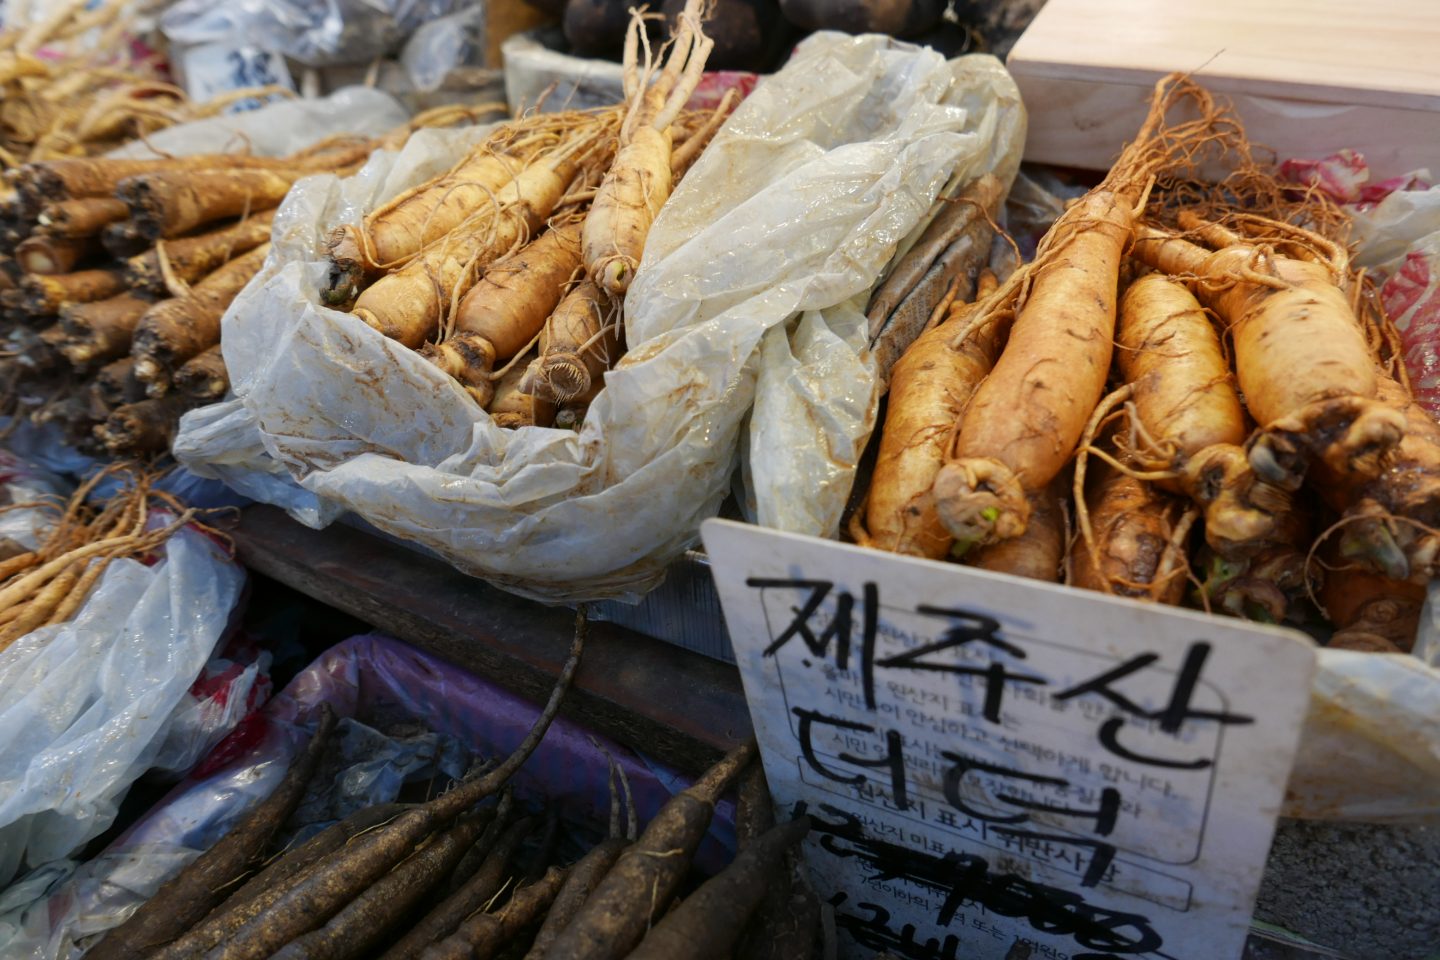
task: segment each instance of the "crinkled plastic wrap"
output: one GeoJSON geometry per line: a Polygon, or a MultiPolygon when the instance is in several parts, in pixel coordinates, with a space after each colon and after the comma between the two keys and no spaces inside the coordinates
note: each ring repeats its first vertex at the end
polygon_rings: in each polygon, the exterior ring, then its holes
{"type": "Polygon", "coordinates": [[[403,40],[423,24],[453,12],[459,5],[453,0],[223,0],[180,0],[161,14],[160,27],[173,44],[192,45],[219,41],[248,44],[276,51],[311,67],[366,63],[395,51],[403,40]]]}
{"type": "Polygon", "coordinates": [[[380,90],[352,85],[321,98],[276,101],[254,110],[194,121],[166,128],[111,152],[108,156],[146,158],[161,156],[224,152],[246,152],[269,156],[283,156],[336,136],[379,136],[405,123],[410,115],[395,98],[380,90]]]}
{"type": "Polygon", "coordinates": [[[419,91],[430,92],[438,90],[452,71],[462,66],[482,66],[486,44],[485,31],[488,5],[481,3],[466,7],[421,25],[406,42],[398,58],[414,87],[419,91]]]}
{"type": "MultiPolygon", "coordinates": [[[[561,51],[566,42],[558,28],[551,27],[514,34],[501,44],[506,98],[513,112],[539,105],[542,111],[604,107],[624,100],[622,64],[602,59],[580,57],[561,51]]],[[[740,71],[706,71],[687,106],[694,109],[714,108],[727,91],[733,89],[745,97],[753,90],[759,78],[755,73],[740,71]]]]}
{"type": "MultiPolygon", "coordinates": [[[[1440,670],[1410,655],[1321,649],[1309,709],[1288,787],[1284,815],[1302,818],[1370,822],[1440,822],[1440,670]]],[[[1434,624],[1429,622],[1421,631],[1434,633],[1434,624]]]]}
{"type": "MultiPolygon", "coordinates": [[[[151,567],[127,558],[113,562],[72,622],[33,631],[0,653],[0,829],[0,884],[13,877],[22,863],[36,865],[67,856],[109,827],[128,787],[160,757],[176,715],[223,634],[244,582],[244,572],[201,534],[184,529],[167,541],[164,560],[151,567]]],[[[177,757],[182,746],[170,745],[170,756],[177,757]]]]}
{"type": "MultiPolygon", "coordinates": [[[[793,328],[780,324],[770,327],[763,340],[755,403],[744,442],[748,456],[744,504],[753,506],[755,522],[763,526],[816,536],[835,536],[877,413],[879,375],[868,347],[869,325],[864,312],[870,287],[868,282],[858,294],[803,315],[793,328]]],[[[966,112],[962,133],[967,139],[950,174],[962,185],[984,174],[995,173],[1007,190],[1017,174],[1025,138],[1025,115],[1017,88],[997,59],[973,55],[950,62],[936,75],[940,83],[946,70],[954,77],[941,103],[966,112]]],[[[894,233],[900,219],[913,224],[928,209],[941,184],[911,181],[898,183],[898,189],[912,191],[908,207],[898,204],[894,222],[872,222],[872,237],[879,248],[892,250],[905,233],[894,233]]],[[[828,117],[820,113],[797,119],[798,125],[811,124],[807,137],[818,142],[831,135],[828,117]]],[[[885,103],[889,92],[880,84],[870,96],[885,103]]],[[[794,148],[775,144],[777,154],[794,148]]]]}
{"type": "MultiPolygon", "coordinates": [[[[346,184],[310,182],[293,191],[277,219],[277,253],[225,315],[222,344],[237,403],[187,416],[174,446],[177,457],[199,473],[215,462],[232,472],[242,451],[266,450],[310,493],[354,512],[385,532],[424,545],[464,570],[526,595],[553,600],[634,599],[661,580],[665,566],[695,540],[699,522],[719,508],[735,464],[741,421],[753,402],[765,334],[799,314],[833,308],[862,295],[956,167],[990,151],[983,112],[953,88],[956,72],[997,84],[1001,69],[988,58],[957,67],[936,54],[877,36],[812,35],[780,73],[762,82],[732,116],[659,214],[626,304],[628,355],[610,372],[579,433],[545,428],[501,429],[443,372],[349,315],[324,308],[315,297],[326,264],[315,259],[315,239],[422,177],[409,159],[376,162],[346,184]]],[[[314,503],[285,502],[313,521],[314,503]]]]}
{"type": "MultiPolygon", "coordinates": [[[[271,792],[305,736],[297,724],[309,724],[322,702],[330,705],[343,719],[329,767],[333,784],[313,784],[293,822],[308,823],[305,835],[362,804],[391,802],[406,778],[436,776],[437,784],[463,770],[455,745],[481,758],[506,755],[520,743],[539,712],[536,706],[465,672],[383,635],[363,635],[346,641],[323,654],[253,718],[215,750],[202,767],[96,858],[83,865],[56,863],[0,896],[0,955],[31,960],[67,960],[79,954],[78,941],[120,924],[167,879],[220,838],[249,807],[271,792]],[[385,736],[397,727],[432,731],[429,735],[385,736]]],[[[614,758],[629,779],[640,823],[648,822],[661,805],[690,782],[611,741],[560,716],[513,781],[518,800],[544,800],[567,822],[606,824],[610,800],[607,755],[614,758]]],[[[716,869],[728,860],[734,845],[733,806],[723,802],[696,859],[704,869],[716,869]]]]}
{"type": "Polygon", "coordinates": [[[13,555],[24,550],[36,550],[57,520],[56,512],[37,502],[47,497],[50,504],[68,499],[73,491],[73,485],[51,472],[26,461],[8,449],[0,449],[0,507],[6,508],[0,514],[0,547],[6,549],[4,555],[13,555]],[[23,504],[35,504],[29,508],[23,504]]]}

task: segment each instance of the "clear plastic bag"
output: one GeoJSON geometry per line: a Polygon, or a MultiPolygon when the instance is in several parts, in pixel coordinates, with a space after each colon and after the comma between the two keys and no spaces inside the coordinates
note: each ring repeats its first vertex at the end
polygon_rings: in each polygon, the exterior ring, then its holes
{"type": "MultiPolygon", "coordinates": [[[[623,100],[623,66],[618,62],[577,56],[561,51],[567,45],[559,28],[551,27],[514,34],[503,41],[501,48],[507,102],[514,112],[535,106],[544,111],[605,107],[623,100]]],[[[759,79],[756,74],[742,71],[706,71],[687,105],[693,109],[712,109],[719,104],[726,92],[733,89],[743,98],[751,93],[759,79]]]]}
{"type": "Polygon", "coordinates": [[[20,552],[37,548],[58,517],[54,509],[45,509],[37,502],[47,498],[51,505],[64,502],[73,493],[73,485],[55,474],[23,459],[10,450],[0,450],[0,506],[8,507],[0,517],[0,556],[14,555],[20,552]],[[21,504],[36,504],[27,508],[21,504]]]}
{"type": "Polygon", "coordinates": [[[240,151],[269,156],[281,156],[304,149],[325,139],[341,136],[379,136],[405,123],[410,115],[393,96],[370,87],[349,86],[322,98],[273,101],[257,109],[204,119],[170,127],[130,143],[108,155],[120,157],[150,158],[160,156],[240,151]]]}
{"type": "MultiPolygon", "coordinates": [[[[869,344],[869,324],[864,313],[870,289],[868,282],[858,294],[803,314],[793,329],[781,323],[770,327],[764,337],[754,405],[743,442],[747,456],[745,504],[753,506],[755,522],[763,526],[821,537],[835,537],[854,480],[855,472],[877,417],[879,377],[869,344]]],[[[942,103],[965,110],[966,122],[959,133],[969,141],[949,174],[962,185],[984,174],[994,172],[1008,189],[1017,174],[1025,137],[1025,113],[1012,79],[996,59],[974,55],[950,63],[953,82],[942,103]]],[[[937,191],[912,179],[893,184],[898,191],[913,190],[908,210],[900,203],[896,212],[912,225],[927,210],[937,191]]],[[[881,220],[868,225],[875,241],[889,249],[897,224],[881,220]]],[[[818,141],[830,133],[828,116],[817,114],[810,119],[809,140],[818,141]]],[[[869,95],[884,103],[891,93],[879,84],[869,95]]]]}
{"type": "Polygon", "coordinates": [[[319,67],[364,63],[397,51],[402,41],[423,24],[453,12],[459,5],[453,0],[209,0],[181,0],[163,12],[159,26],[174,45],[193,45],[221,41],[250,44],[265,49],[277,51],[308,66],[319,67]]]}
{"type": "MultiPolygon", "coordinates": [[[[9,881],[24,862],[35,865],[66,857],[109,827],[130,784],[154,764],[192,687],[222,637],[244,581],[243,571],[202,534],[187,529],[177,532],[165,545],[165,558],[152,567],[126,558],[111,564],[72,622],[33,631],[0,653],[0,759],[0,883],[9,881]]],[[[181,759],[182,747],[171,746],[171,758],[181,759]]]]}
{"type": "Polygon", "coordinates": [[[314,259],[314,238],[417,179],[411,165],[392,164],[407,175],[355,205],[353,192],[378,180],[379,167],[322,194],[319,184],[294,190],[280,217],[305,243],[287,244],[225,314],[222,344],[238,402],[221,418],[204,410],[183,420],[175,455],[197,472],[213,461],[234,469],[238,452],[265,448],[308,492],[354,512],[385,532],[433,550],[460,568],[524,594],[552,600],[635,599],[659,581],[666,565],[696,539],[699,522],[717,510],[734,469],[742,419],[753,403],[764,335],[799,314],[833,307],[864,293],[955,168],[990,150],[984,118],[960,96],[986,97],[986,88],[957,90],[983,69],[1004,76],[993,58],[948,63],[937,54],[875,36],[853,38],[827,32],[803,42],[790,63],[741,104],[659,214],[626,304],[628,355],[609,374],[578,433],[544,428],[501,429],[442,371],[350,316],[319,306],[315,292],[326,265],[314,259]]]}
{"type": "MultiPolygon", "coordinates": [[[[94,859],[81,866],[67,861],[45,866],[0,897],[0,956],[30,960],[69,960],[82,952],[81,940],[120,924],[167,880],[217,840],[283,776],[320,704],[329,704],[343,719],[327,767],[312,785],[293,822],[307,824],[295,836],[305,836],[357,806],[393,801],[405,779],[434,778],[437,785],[461,772],[460,748],[477,757],[501,757],[519,745],[538,713],[538,707],[442,661],[381,635],[362,635],[330,649],[297,676],[264,710],[216,748],[200,769],[94,859]]],[[[688,780],[560,716],[512,782],[520,801],[543,800],[568,823],[606,824],[610,801],[608,758],[614,758],[628,778],[640,823],[646,823],[669,797],[690,785],[688,780]]],[[[702,869],[716,870],[734,855],[733,805],[720,803],[712,827],[696,856],[702,869]]]]}
{"type": "Polygon", "coordinates": [[[439,89],[449,74],[461,66],[482,66],[486,45],[486,5],[482,3],[466,7],[420,26],[406,42],[398,57],[414,87],[419,91],[430,92],[439,89]]]}

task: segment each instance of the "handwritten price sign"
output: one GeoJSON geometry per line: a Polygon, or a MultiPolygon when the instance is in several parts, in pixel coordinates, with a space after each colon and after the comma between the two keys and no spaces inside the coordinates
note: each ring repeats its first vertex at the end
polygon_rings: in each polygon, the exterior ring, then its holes
{"type": "Polygon", "coordinates": [[[880,950],[908,960],[1003,960],[1018,942],[1037,960],[1230,960],[1240,955],[1308,700],[1315,654],[1298,633],[1136,603],[722,521],[709,521],[703,530],[774,798],[783,811],[808,813],[816,822],[804,852],[818,894],[834,908],[844,958],[867,960],[880,950]]]}

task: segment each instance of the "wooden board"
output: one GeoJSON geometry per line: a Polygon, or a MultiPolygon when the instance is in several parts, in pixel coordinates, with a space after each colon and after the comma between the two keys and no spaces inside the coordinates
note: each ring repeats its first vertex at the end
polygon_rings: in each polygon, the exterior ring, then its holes
{"type": "MultiPolygon", "coordinates": [[[[276,508],[260,505],[246,508],[233,535],[241,561],[249,568],[537,702],[545,700],[565,660],[573,634],[574,612],[517,598],[462,574],[440,560],[425,557],[355,529],[339,526],[316,532],[297,523],[276,508]]],[[[583,661],[561,711],[598,731],[687,772],[697,773],[751,735],[750,718],[736,668],[605,622],[591,621],[583,661]]]]}
{"type": "Polygon", "coordinates": [[[1154,80],[1172,71],[1190,71],[1210,89],[1233,99],[1252,139],[1273,148],[1281,157],[1323,155],[1348,146],[1365,154],[1377,179],[1432,165],[1440,173],[1440,2],[1433,0],[1379,0],[1361,5],[1349,0],[1176,0],[1136,3],[1131,0],[1050,0],[1010,53],[1008,63],[1029,109],[1030,128],[1026,159],[1099,169],[1107,166],[1139,126],[1154,80]]]}

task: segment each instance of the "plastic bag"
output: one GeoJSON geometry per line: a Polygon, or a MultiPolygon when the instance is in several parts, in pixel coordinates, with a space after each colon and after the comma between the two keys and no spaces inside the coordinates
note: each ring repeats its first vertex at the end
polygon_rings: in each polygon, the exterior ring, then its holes
{"type": "MultiPolygon", "coordinates": [[[[454,744],[485,758],[507,754],[520,743],[539,711],[536,706],[448,664],[387,637],[365,634],[333,647],[302,672],[264,710],[220,745],[197,772],[96,858],[77,868],[72,862],[48,865],[0,897],[0,955],[31,960],[67,960],[81,951],[75,942],[120,924],[165,881],[216,841],[248,808],[273,790],[305,735],[295,724],[309,722],[322,702],[344,717],[360,718],[364,723],[341,722],[333,779],[345,781],[344,793],[313,784],[295,820],[320,816],[296,837],[321,829],[331,818],[362,803],[390,802],[405,778],[455,775],[459,768],[454,744]],[[432,733],[406,737],[386,736],[383,731],[420,725],[432,733]],[[369,756],[366,763],[342,762],[369,756]]],[[[641,824],[648,821],[670,796],[690,785],[688,780],[560,716],[513,781],[518,800],[545,799],[568,822],[606,823],[610,804],[607,753],[626,771],[641,824]]],[[[733,805],[722,801],[696,860],[704,869],[717,870],[734,853],[733,805]]]]}
{"type": "Polygon", "coordinates": [[[0,506],[6,507],[0,518],[0,556],[12,556],[24,551],[37,549],[58,517],[56,510],[43,508],[37,501],[47,499],[51,505],[68,500],[73,491],[73,485],[51,472],[28,462],[9,450],[0,450],[0,506]],[[36,504],[27,508],[21,504],[36,504]]]}
{"type": "Polygon", "coordinates": [[[163,155],[187,155],[203,153],[246,151],[259,155],[281,156],[301,150],[328,138],[351,135],[359,137],[379,136],[405,123],[410,116],[403,106],[389,94],[369,87],[351,85],[322,98],[273,101],[256,110],[218,116],[169,127],[132,142],[108,155],[119,157],[151,158],[163,155]]]}
{"type": "MultiPolygon", "coordinates": [[[[763,526],[820,537],[834,537],[853,485],[855,472],[877,417],[879,376],[869,345],[869,324],[864,313],[870,289],[868,282],[857,296],[803,314],[793,331],[781,323],[768,328],[761,346],[761,363],[754,404],[743,443],[748,449],[745,504],[753,504],[755,522],[763,526]]],[[[960,185],[992,172],[1009,188],[1017,173],[1025,137],[1025,114],[1014,82],[996,59],[986,56],[960,58],[949,65],[954,81],[942,103],[964,109],[966,118],[960,133],[968,139],[950,173],[960,185]]],[[[895,185],[914,190],[910,208],[898,211],[912,226],[928,208],[940,185],[918,184],[912,179],[895,185]]],[[[872,238],[890,250],[905,235],[893,233],[897,224],[880,221],[868,225],[872,238]]],[[[808,119],[807,138],[815,142],[829,135],[830,118],[817,112],[808,119]]],[[[880,103],[889,102],[893,93],[878,84],[868,95],[880,103]]],[[[772,147],[782,154],[794,146],[772,147]]],[[[702,191],[707,185],[697,179],[695,188],[702,191]]],[[[796,118],[796,129],[807,120],[796,118]]]]}
{"type": "Polygon", "coordinates": [[[192,45],[221,41],[249,44],[282,53],[308,66],[317,67],[364,63],[394,52],[403,40],[423,24],[452,12],[459,6],[454,0],[226,0],[180,0],[161,14],[160,27],[173,44],[192,45]]]}
{"type": "Polygon", "coordinates": [[[1284,815],[1301,818],[1368,822],[1440,822],[1440,670],[1409,655],[1322,649],[1318,653],[1318,667],[1312,689],[1311,703],[1287,790],[1284,815]]]}
{"type": "MultiPolygon", "coordinates": [[[[37,426],[25,418],[11,428],[8,418],[0,418],[0,429],[10,429],[4,443],[11,454],[26,461],[28,468],[52,476],[58,474],[84,478],[103,468],[107,464],[68,445],[64,430],[53,422],[37,426]]],[[[212,478],[199,476],[181,467],[171,470],[153,483],[153,489],[173,495],[186,504],[199,509],[214,509],[244,506],[252,499],[237,493],[224,483],[212,478]]],[[[116,476],[100,481],[92,491],[91,501],[108,499],[124,481],[116,476]]],[[[0,536],[15,522],[0,514],[0,536]]],[[[22,516],[35,516],[31,511],[16,511],[22,516]]],[[[67,495],[74,487],[62,481],[67,495]]]]}
{"type": "Polygon", "coordinates": [[[182,529],[167,541],[164,560],[151,567],[127,558],[113,562],[72,621],[31,632],[0,653],[0,756],[0,884],[13,877],[22,863],[39,864],[66,856],[108,828],[127,789],[158,757],[176,713],[222,636],[244,580],[243,571],[202,534],[182,529]]]}
{"type": "MultiPolygon", "coordinates": [[[[226,430],[210,412],[186,416],[174,446],[177,457],[197,472],[256,448],[255,429],[266,452],[285,466],[306,490],[359,515],[386,533],[421,544],[462,569],[523,594],[552,600],[635,599],[659,581],[667,564],[695,540],[699,522],[717,510],[734,468],[740,424],[753,399],[762,337],[797,314],[832,307],[863,293],[956,166],[989,148],[973,130],[973,110],[945,103],[956,67],[933,53],[874,36],[818,34],[803,43],[790,63],[743,102],[664,207],[650,234],[642,267],[627,299],[627,356],[610,372],[579,433],[544,428],[498,429],[449,376],[351,316],[322,308],[314,295],[326,265],[313,260],[314,240],[346,216],[345,203],[301,184],[289,197],[280,217],[312,245],[287,245],[234,303],[223,321],[223,347],[238,405],[228,408],[226,430]]],[[[359,215],[352,195],[378,178],[378,168],[335,190],[352,200],[348,216],[359,215]]],[[[414,181],[409,175],[368,197],[377,201],[414,181]]]]}
{"type": "MultiPolygon", "coordinates": [[[[562,51],[566,44],[560,29],[552,27],[518,33],[506,38],[501,45],[507,103],[514,112],[539,104],[544,111],[605,107],[623,101],[623,68],[620,63],[599,59],[579,57],[562,51]]],[[[693,109],[715,108],[727,90],[734,89],[743,97],[752,92],[759,78],[755,73],[736,71],[707,71],[688,104],[693,109]]]]}
{"type": "Polygon", "coordinates": [[[1369,167],[1362,155],[1350,150],[1319,160],[1291,160],[1282,165],[1282,172],[1288,179],[1321,189],[1345,205],[1354,218],[1355,263],[1369,269],[1380,286],[1380,300],[1400,333],[1405,352],[1404,359],[1417,400],[1433,416],[1440,417],[1440,186],[1431,186],[1431,173],[1425,169],[1371,184],[1369,167]]]}
{"type": "Polygon", "coordinates": [[[269,700],[273,689],[270,677],[271,653],[257,646],[253,637],[237,633],[205,666],[171,713],[164,739],[152,760],[148,776],[165,775],[174,777],[186,774],[247,717],[269,700]]]}
{"type": "Polygon", "coordinates": [[[484,3],[467,7],[424,24],[406,41],[398,59],[418,91],[429,92],[439,89],[449,74],[461,66],[482,66],[486,47],[486,25],[487,7],[484,3]]]}

